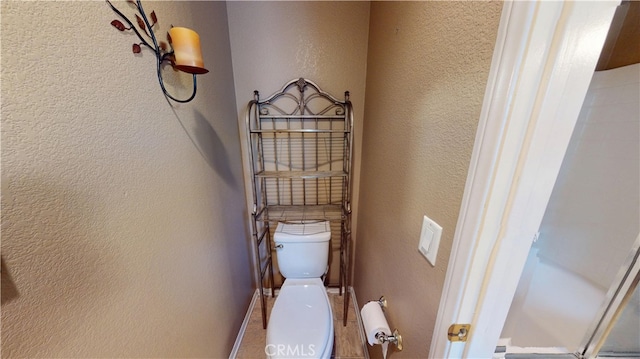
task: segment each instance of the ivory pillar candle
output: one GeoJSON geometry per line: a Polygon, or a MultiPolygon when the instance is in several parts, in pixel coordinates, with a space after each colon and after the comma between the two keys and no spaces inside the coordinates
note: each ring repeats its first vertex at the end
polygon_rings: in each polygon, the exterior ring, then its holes
{"type": "Polygon", "coordinates": [[[175,58],[175,67],[180,70],[188,73],[197,74],[203,74],[209,72],[204,67],[201,50],[199,35],[194,31],[190,29],[182,27],[174,27],[169,30],[170,37],[175,58]]]}

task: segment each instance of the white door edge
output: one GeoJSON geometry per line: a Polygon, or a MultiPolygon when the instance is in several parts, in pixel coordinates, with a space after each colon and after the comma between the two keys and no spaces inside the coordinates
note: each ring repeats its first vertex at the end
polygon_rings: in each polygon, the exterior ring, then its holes
{"type": "Polygon", "coordinates": [[[543,215],[616,7],[620,1],[536,2],[508,1],[504,6],[464,195],[430,350],[429,358],[491,358],[499,337],[534,235],[537,231],[543,215]],[[472,328],[467,342],[450,343],[447,339],[447,329],[451,323],[472,323],[472,328]]]}

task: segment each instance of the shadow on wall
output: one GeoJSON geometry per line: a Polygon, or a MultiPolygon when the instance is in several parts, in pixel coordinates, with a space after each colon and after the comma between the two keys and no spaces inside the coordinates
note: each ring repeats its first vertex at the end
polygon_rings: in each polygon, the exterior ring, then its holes
{"type": "Polygon", "coordinates": [[[19,293],[5,263],[4,257],[0,257],[1,267],[1,290],[0,295],[1,299],[0,304],[4,304],[19,296],[19,293]]]}
{"type": "Polygon", "coordinates": [[[234,176],[228,160],[228,155],[222,141],[207,119],[198,110],[194,111],[194,115],[192,121],[192,126],[187,126],[184,121],[172,105],[172,110],[178,121],[187,135],[198,151],[208,164],[210,168],[214,170],[224,181],[228,185],[233,189],[237,189],[238,182],[234,176]],[[188,128],[192,128],[191,132],[188,128]]]}
{"type": "Polygon", "coordinates": [[[228,155],[222,141],[209,122],[200,112],[195,111],[194,116],[194,121],[195,143],[201,154],[208,163],[211,168],[222,177],[226,184],[233,188],[237,188],[237,182],[229,165],[228,155]]]}

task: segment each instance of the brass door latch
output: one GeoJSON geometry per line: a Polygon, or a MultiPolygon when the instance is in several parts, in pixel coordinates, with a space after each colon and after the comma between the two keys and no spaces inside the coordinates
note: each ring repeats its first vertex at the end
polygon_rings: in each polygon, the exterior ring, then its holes
{"type": "Polygon", "coordinates": [[[448,329],[448,340],[452,342],[467,342],[467,336],[471,327],[471,324],[452,324],[448,329]]]}

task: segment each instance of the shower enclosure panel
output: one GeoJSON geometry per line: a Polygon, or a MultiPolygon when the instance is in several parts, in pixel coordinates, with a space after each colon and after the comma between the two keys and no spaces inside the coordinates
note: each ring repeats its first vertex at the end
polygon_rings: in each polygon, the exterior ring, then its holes
{"type": "MultiPolygon", "coordinates": [[[[257,272],[262,308],[263,327],[267,328],[265,286],[270,287],[272,297],[276,286],[274,281],[273,230],[278,222],[293,223],[305,223],[330,220],[332,236],[332,247],[339,247],[339,274],[337,284],[325,277],[325,284],[339,289],[340,295],[349,288],[351,225],[351,164],[353,140],[353,116],[349,93],[345,92],[344,100],[340,100],[323,91],[312,81],[301,78],[289,82],[278,92],[261,101],[258,90],[254,92],[254,99],[248,103],[246,122],[250,159],[253,205],[251,211],[253,239],[256,254],[257,272]]],[[[349,296],[345,294],[343,322],[346,326],[349,296]]]]}

